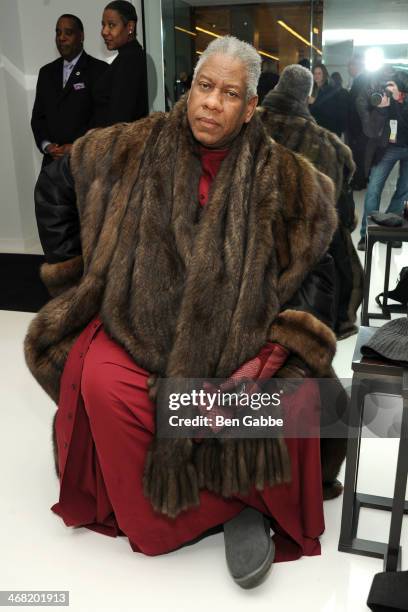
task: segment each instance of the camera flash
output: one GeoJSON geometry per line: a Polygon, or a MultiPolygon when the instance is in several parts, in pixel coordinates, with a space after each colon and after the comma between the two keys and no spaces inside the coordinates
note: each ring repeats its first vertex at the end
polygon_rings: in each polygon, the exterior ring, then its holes
{"type": "Polygon", "coordinates": [[[378,47],[373,47],[366,50],[365,55],[365,66],[367,71],[373,72],[379,70],[383,66],[384,62],[384,52],[382,48],[378,47]]]}

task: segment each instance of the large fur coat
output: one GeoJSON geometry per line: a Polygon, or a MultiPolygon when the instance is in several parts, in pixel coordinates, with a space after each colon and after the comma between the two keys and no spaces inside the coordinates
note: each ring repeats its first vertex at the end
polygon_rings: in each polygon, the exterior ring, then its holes
{"type": "Polygon", "coordinates": [[[338,276],[338,315],[335,327],[339,339],[357,331],[355,324],[358,309],[362,301],[364,279],[362,266],[351,238],[351,233],[358,223],[353,211],[343,210],[349,206],[349,198],[353,198],[348,183],[354,174],[355,166],[351,150],[337,135],[318,125],[310,113],[306,105],[277,91],[272,91],[264,98],[263,107],[258,112],[268,132],[273,139],[294,151],[303,155],[319,170],[331,178],[334,182],[336,194],[336,202],[340,220],[345,217],[351,217],[347,226],[340,222],[332,243],[330,250],[335,262],[338,276]]]}
{"type": "MultiPolygon", "coordinates": [[[[56,297],[39,312],[30,326],[25,342],[26,361],[34,376],[57,403],[60,379],[71,345],[89,322],[98,312],[108,332],[142,367],[161,376],[227,376],[245,361],[255,356],[267,340],[279,342],[306,362],[314,376],[329,376],[335,349],[335,337],[330,329],[310,313],[283,308],[327,249],[337,223],[332,182],[301,157],[270,140],[258,116],[242,129],[214,182],[206,209],[198,218],[196,196],[201,167],[182,100],[169,115],[157,113],[135,123],[91,131],[72,146],[71,168],[75,183],[81,230],[82,256],[65,262],[44,265],[41,276],[56,297]]],[[[194,445],[181,448],[164,449],[156,439],[148,459],[149,466],[161,463],[161,470],[153,470],[152,478],[162,478],[160,489],[165,490],[164,480],[183,474],[182,460],[187,459],[189,485],[216,489],[206,476],[195,472],[194,445]]],[[[173,516],[195,502],[197,490],[186,499],[159,503],[158,510],[173,516]]],[[[235,492],[226,482],[238,482],[221,465],[226,457],[219,440],[221,473],[218,491],[227,496],[235,492]]],[[[264,477],[248,465],[246,485],[264,483],[264,477]]],[[[210,439],[200,444],[200,456],[215,445],[210,439]]]]}

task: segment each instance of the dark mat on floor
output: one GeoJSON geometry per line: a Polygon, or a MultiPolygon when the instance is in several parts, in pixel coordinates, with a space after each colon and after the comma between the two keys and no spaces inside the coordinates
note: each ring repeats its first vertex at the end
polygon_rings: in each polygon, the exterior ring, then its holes
{"type": "Polygon", "coordinates": [[[7,254],[0,254],[0,310],[9,310],[29,312],[37,312],[43,305],[49,301],[50,297],[46,289],[39,276],[39,267],[44,261],[44,257],[37,255],[7,254]]]}

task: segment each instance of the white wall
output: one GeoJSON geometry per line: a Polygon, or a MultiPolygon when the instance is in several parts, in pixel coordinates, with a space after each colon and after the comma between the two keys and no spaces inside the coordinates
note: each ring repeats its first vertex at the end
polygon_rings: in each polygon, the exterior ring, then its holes
{"type": "MultiPolygon", "coordinates": [[[[12,150],[12,136],[8,118],[9,114],[7,99],[6,94],[5,73],[4,69],[0,67],[0,174],[1,195],[0,202],[0,243],[6,240],[11,241],[15,238],[22,235],[21,223],[18,205],[19,201],[17,187],[17,182],[14,167],[14,158],[10,153],[12,150]]],[[[3,247],[10,246],[7,242],[3,247]]]]}
{"type": "Polygon", "coordinates": [[[151,110],[158,111],[164,110],[165,106],[164,93],[163,47],[162,18],[162,7],[161,0],[146,0],[144,5],[145,7],[145,21],[146,41],[147,71],[148,79],[149,107],[151,110]]]}
{"type": "Polygon", "coordinates": [[[379,29],[393,29],[397,30],[407,28],[408,16],[408,0],[324,0],[324,30],[345,28],[350,29],[364,29],[368,30],[379,29]]]}
{"type": "MultiPolygon", "coordinates": [[[[84,23],[85,35],[85,48],[92,55],[101,59],[106,59],[113,54],[106,51],[100,35],[100,23],[103,9],[109,0],[1,0],[2,16],[0,22],[0,186],[0,252],[40,252],[34,212],[33,191],[41,162],[41,155],[35,147],[30,126],[30,121],[38,71],[40,67],[58,57],[54,41],[55,24],[60,15],[67,12],[78,15],[84,23]]],[[[141,0],[133,0],[138,16],[138,39],[143,45],[141,0]]]]}
{"type": "Polygon", "coordinates": [[[28,101],[24,74],[25,66],[18,5],[17,0],[3,0],[2,8],[7,16],[0,21],[0,33],[2,60],[0,98],[0,104],[4,111],[0,116],[0,130],[6,137],[1,141],[2,157],[7,158],[6,165],[1,167],[0,173],[2,187],[4,182],[6,188],[1,190],[0,223],[0,250],[22,251],[31,244],[36,238],[34,213],[32,203],[32,187],[34,183],[34,170],[31,139],[28,124],[28,101]]]}

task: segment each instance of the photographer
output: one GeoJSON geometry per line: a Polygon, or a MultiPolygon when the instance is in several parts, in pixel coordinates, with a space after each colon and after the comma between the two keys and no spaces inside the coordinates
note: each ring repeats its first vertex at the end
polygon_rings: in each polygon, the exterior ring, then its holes
{"type": "MultiPolygon", "coordinates": [[[[406,98],[408,90],[408,74],[398,70],[391,79],[387,81],[384,90],[379,93],[374,93],[369,90],[361,94],[357,101],[364,132],[369,139],[366,149],[365,167],[370,176],[365,199],[361,230],[361,236],[358,246],[359,250],[364,251],[366,247],[365,240],[367,217],[372,213],[379,210],[382,192],[386,181],[396,162],[400,162],[399,175],[395,191],[386,212],[401,213],[404,200],[408,198],[408,99],[406,98]]],[[[397,249],[402,246],[400,242],[393,242],[392,246],[397,249]]]]}

